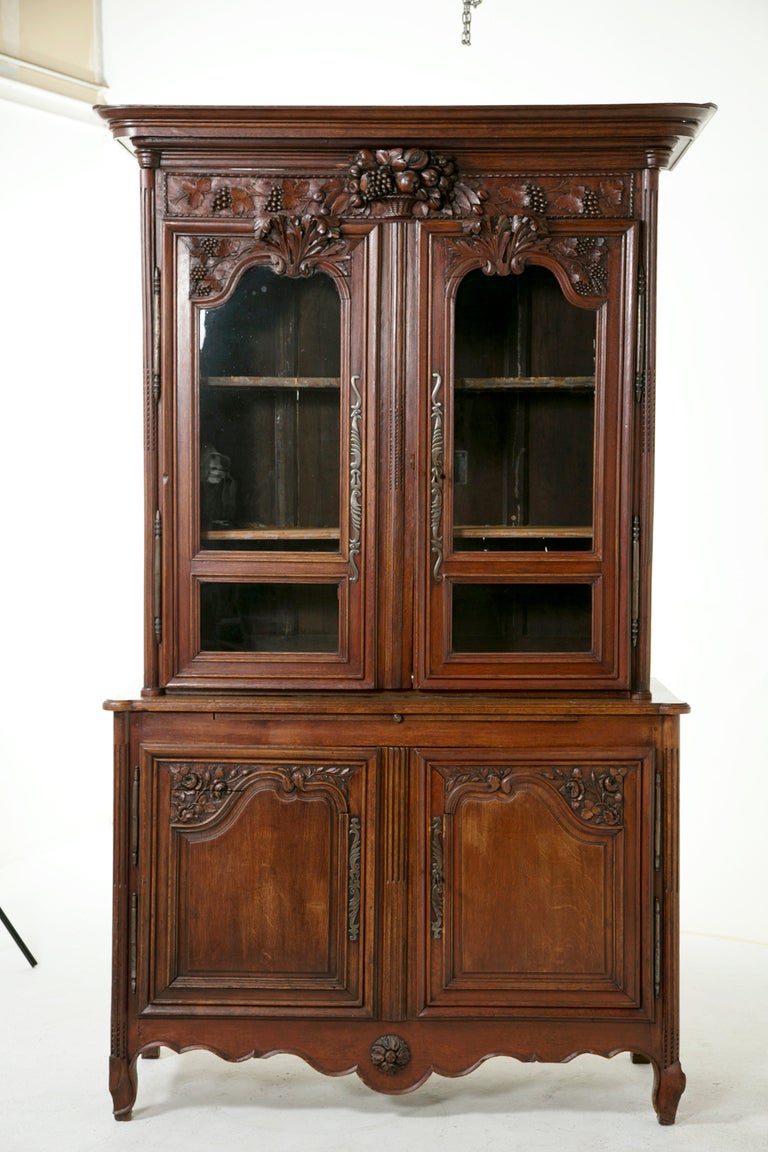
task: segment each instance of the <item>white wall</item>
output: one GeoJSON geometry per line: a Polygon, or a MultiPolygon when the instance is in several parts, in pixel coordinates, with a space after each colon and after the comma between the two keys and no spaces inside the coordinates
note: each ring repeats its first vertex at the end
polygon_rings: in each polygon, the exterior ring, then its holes
{"type": "MultiPolygon", "coordinates": [[[[768,767],[761,717],[768,688],[762,650],[768,640],[765,601],[768,401],[764,360],[766,232],[760,221],[766,174],[757,104],[766,93],[768,10],[762,0],[647,0],[641,10],[609,0],[552,0],[544,6],[487,0],[474,12],[472,48],[460,46],[461,0],[400,1],[374,10],[349,0],[295,0],[290,6],[235,0],[200,3],[104,0],[105,69],[112,103],[550,103],[677,100],[718,102],[721,110],[674,173],[661,176],[654,673],[694,706],[683,724],[683,928],[768,941],[764,773],[768,767]]],[[[101,698],[135,694],[141,683],[141,372],[139,339],[138,169],[100,124],[90,126],[0,101],[5,178],[0,183],[3,228],[2,301],[4,605],[2,636],[5,715],[0,733],[3,811],[0,875],[5,908],[24,902],[24,923],[42,941],[49,931],[49,901],[67,899],[67,887],[89,880],[99,901],[108,899],[111,731],[101,698]]]]}

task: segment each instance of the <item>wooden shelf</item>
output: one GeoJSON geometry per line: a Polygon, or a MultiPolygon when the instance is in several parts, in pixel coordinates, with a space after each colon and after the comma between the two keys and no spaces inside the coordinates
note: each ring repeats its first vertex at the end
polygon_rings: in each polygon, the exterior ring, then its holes
{"type": "Polygon", "coordinates": [[[558,527],[487,525],[458,525],[453,528],[454,537],[466,539],[482,538],[553,539],[591,539],[593,532],[592,527],[558,527]]]}
{"type": "Polygon", "coordinates": [[[272,376],[209,376],[201,378],[201,384],[210,387],[222,388],[237,387],[253,387],[277,389],[339,389],[339,381],[338,377],[272,376]]]}
{"type": "Polygon", "coordinates": [[[536,376],[534,377],[518,377],[456,378],[455,389],[465,391],[526,390],[555,390],[578,391],[593,391],[595,387],[595,376],[536,376]]]}
{"type": "Polygon", "coordinates": [[[339,528],[300,528],[260,527],[258,528],[214,529],[201,532],[201,539],[205,541],[266,541],[273,540],[278,541],[313,540],[338,540],[340,536],[339,528]]]}

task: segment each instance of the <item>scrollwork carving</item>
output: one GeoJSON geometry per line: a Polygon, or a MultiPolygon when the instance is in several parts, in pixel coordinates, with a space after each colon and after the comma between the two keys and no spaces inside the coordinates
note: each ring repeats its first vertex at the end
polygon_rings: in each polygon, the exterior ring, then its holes
{"type": "Polygon", "coordinates": [[[362,441],[361,432],[362,410],[362,397],[357,387],[358,375],[354,375],[350,378],[353,397],[350,413],[350,484],[349,505],[350,517],[349,562],[351,571],[349,579],[350,583],[355,583],[360,578],[356,558],[361,550],[362,508],[362,441]]]}
{"type": "Polygon", "coordinates": [[[437,371],[433,375],[434,383],[431,396],[431,452],[430,497],[431,550],[435,557],[433,568],[433,578],[438,582],[442,580],[443,545],[442,526],[444,462],[443,404],[439,397],[443,379],[437,371]]]}
{"type": "Polygon", "coordinates": [[[359,817],[352,817],[349,822],[348,890],[348,938],[350,942],[355,942],[359,939],[360,927],[361,879],[361,825],[359,817]]]}

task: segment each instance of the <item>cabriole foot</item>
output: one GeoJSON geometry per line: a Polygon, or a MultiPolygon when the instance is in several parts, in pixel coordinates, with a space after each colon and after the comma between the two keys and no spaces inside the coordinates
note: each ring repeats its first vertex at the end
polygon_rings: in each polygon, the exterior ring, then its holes
{"type": "Polygon", "coordinates": [[[662,1069],[654,1062],[654,1075],[653,1104],[657,1114],[659,1123],[663,1125],[674,1125],[678,1105],[686,1084],[686,1078],[678,1061],[662,1069]]]}
{"type": "Polygon", "coordinates": [[[137,1093],[138,1083],[134,1064],[123,1058],[110,1057],[110,1091],[112,1096],[114,1117],[117,1121],[130,1121],[137,1093]]]}

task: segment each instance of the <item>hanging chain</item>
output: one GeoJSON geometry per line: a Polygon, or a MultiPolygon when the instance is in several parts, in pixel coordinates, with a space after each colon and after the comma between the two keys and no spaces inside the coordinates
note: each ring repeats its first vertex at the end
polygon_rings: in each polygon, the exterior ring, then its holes
{"type": "Polygon", "coordinates": [[[472,9],[477,7],[483,0],[463,0],[462,27],[462,45],[468,46],[471,45],[471,25],[472,9]]]}

